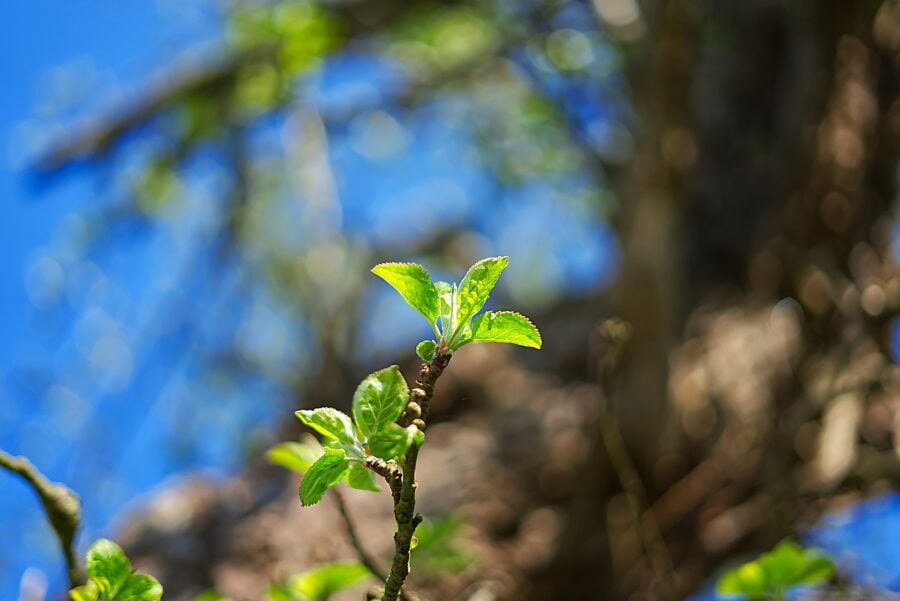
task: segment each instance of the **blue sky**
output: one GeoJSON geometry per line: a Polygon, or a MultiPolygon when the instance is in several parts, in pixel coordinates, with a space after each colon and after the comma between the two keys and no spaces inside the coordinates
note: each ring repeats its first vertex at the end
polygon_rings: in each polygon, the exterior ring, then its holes
{"type": "MultiPolygon", "coordinates": [[[[0,371],[10,364],[22,342],[28,310],[28,300],[24,285],[24,276],[28,260],[38,248],[48,244],[66,215],[90,202],[89,190],[81,186],[57,186],[37,191],[24,174],[23,130],[28,125],[41,125],[36,110],[53,87],[53,78],[60,68],[91,73],[107,81],[120,78],[124,81],[139,82],[166,57],[209,33],[202,22],[188,15],[176,13],[173,2],[121,2],[113,0],[10,0],[2,3],[3,18],[0,22],[0,80],[5,93],[0,96],[0,196],[4,203],[4,216],[0,220],[0,371]]],[[[84,104],[109,101],[109,93],[100,88],[101,96],[86,98],[84,104]]],[[[194,2],[198,8],[205,3],[194,2]]]]}
{"type": "MultiPolygon", "coordinates": [[[[3,18],[0,22],[0,79],[4,93],[0,98],[0,198],[4,202],[0,220],[0,447],[8,444],[18,433],[19,424],[3,416],[16,408],[4,391],[6,376],[29,345],[29,324],[34,318],[24,280],[29,263],[42,247],[49,246],[64,220],[92,202],[92,190],[87,182],[71,177],[39,190],[27,176],[28,131],[39,131],[53,123],[44,121],[48,102],[74,72],[76,79],[67,84],[78,89],[78,77],[89,77],[95,82],[109,84],[81,90],[77,110],[113,101],[117,81],[141,82],[161,61],[212,33],[209,24],[178,10],[176,2],[122,2],[111,0],[12,0],[2,3],[3,18]]],[[[36,502],[18,482],[3,481],[4,494],[21,499],[22,506],[13,501],[12,510],[17,520],[5,519],[7,529],[18,526],[37,516],[36,502]]],[[[19,565],[0,565],[0,598],[8,599],[17,597],[19,565]]],[[[45,568],[52,583],[58,579],[56,560],[48,563],[44,552],[44,561],[34,558],[34,563],[45,568]]],[[[206,3],[194,2],[195,11],[206,3]]],[[[33,544],[34,537],[24,539],[33,544]]]]}

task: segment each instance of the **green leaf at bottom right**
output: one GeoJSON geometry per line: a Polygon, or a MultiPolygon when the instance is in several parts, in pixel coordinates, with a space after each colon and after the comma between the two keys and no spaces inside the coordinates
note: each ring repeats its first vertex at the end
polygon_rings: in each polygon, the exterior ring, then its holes
{"type": "Polygon", "coordinates": [[[724,574],[718,583],[717,589],[719,593],[742,595],[746,599],[782,599],[785,593],[795,586],[820,584],[826,581],[834,574],[835,566],[830,558],[817,550],[804,548],[786,539],[770,552],[764,553],[754,560],[737,567],[724,574]]]}

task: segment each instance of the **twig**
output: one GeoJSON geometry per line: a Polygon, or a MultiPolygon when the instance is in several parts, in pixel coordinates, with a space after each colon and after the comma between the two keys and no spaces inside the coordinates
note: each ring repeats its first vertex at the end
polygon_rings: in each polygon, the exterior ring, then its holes
{"type": "Polygon", "coordinates": [[[0,466],[11,472],[19,475],[32,487],[39,497],[49,521],[56,535],[66,560],[68,577],[71,589],[84,583],[74,548],[74,538],[81,524],[81,512],[80,501],[75,493],[63,485],[51,482],[42,474],[24,457],[13,457],[0,449],[0,466]]]}
{"type": "MultiPolygon", "coordinates": [[[[423,518],[415,512],[415,495],[417,484],[415,478],[415,473],[419,449],[418,444],[412,444],[407,452],[399,471],[391,462],[386,462],[370,457],[366,466],[384,477],[390,487],[394,503],[394,515],[397,528],[394,536],[395,550],[390,572],[385,581],[385,588],[380,601],[395,601],[400,597],[403,584],[409,573],[410,547],[415,530],[423,518]]],[[[423,363],[415,386],[410,392],[410,402],[398,421],[403,426],[415,425],[424,432],[436,382],[450,361],[450,355],[437,353],[430,363],[423,363]]]]}

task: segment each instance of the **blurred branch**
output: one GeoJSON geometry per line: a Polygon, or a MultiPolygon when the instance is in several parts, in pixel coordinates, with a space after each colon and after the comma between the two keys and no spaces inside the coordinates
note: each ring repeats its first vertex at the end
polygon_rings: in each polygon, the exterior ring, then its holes
{"type": "Polygon", "coordinates": [[[0,449],[0,467],[19,475],[30,485],[37,494],[59,542],[66,560],[69,583],[72,589],[84,583],[74,549],[74,538],[81,524],[81,509],[79,500],[76,494],[64,485],[51,482],[42,474],[24,457],[13,457],[0,449]]]}
{"type": "Polygon", "coordinates": [[[674,601],[679,598],[677,585],[673,577],[673,561],[652,512],[642,510],[649,506],[645,488],[637,469],[629,453],[614,413],[609,410],[608,400],[612,395],[613,382],[626,346],[631,336],[631,325],[617,319],[608,319],[600,325],[600,335],[607,351],[602,353],[599,373],[601,393],[600,424],[602,442],[626,496],[635,528],[644,551],[648,557],[656,579],[667,588],[667,597],[674,601]]]}
{"type": "MultiPolygon", "coordinates": [[[[142,91],[131,104],[80,127],[75,126],[75,132],[62,137],[50,145],[34,162],[33,169],[38,176],[50,176],[72,162],[98,159],[108,154],[128,133],[152,120],[188,97],[199,94],[217,96],[216,92],[234,84],[242,68],[255,63],[271,61],[277,58],[278,45],[273,43],[256,46],[237,52],[225,52],[224,56],[201,66],[188,69],[166,80],[164,84],[142,91]]],[[[464,81],[478,75],[478,68],[489,60],[506,54],[518,45],[527,41],[532,33],[527,27],[510,27],[491,50],[443,69],[436,69],[427,75],[414,78],[403,90],[391,95],[389,99],[401,106],[413,106],[433,90],[464,81]]],[[[326,122],[345,122],[367,107],[353,107],[345,110],[324,115],[326,122]]],[[[411,8],[399,3],[389,11],[384,28],[411,8]]],[[[531,17],[538,22],[550,17],[557,8],[553,3],[542,7],[531,17]]],[[[355,34],[360,35],[377,31],[375,25],[355,34]]],[[[358,9],[370,3],[358,2],[358,9]]]]}
{"type": "Polygon", "coordinates": [[[123,136],[176,104],[188,96],[196,94],[213,94],[217,90],[232,84],[242,66],[255,62],[269,60],[275,56],[275,45],[266,45],[252,48],[242,52],[228,54],[201,67],[186,70],[170,79],[163,85],[143,91],[132,104],[95,124],[63,138],[35,161],[35,171],[40,175],[49,176],[71,162],[101,157],[111,151],[123,136]]]}
{"type": "Polygon", "coordinates": [[[333,488],[333,495],[336,500],[338,509],[342,517],[348,537],[361,563],[379,580],[383,582],[387,577],[385,572],[379,567],[377,562],[368,552],[363,545],[359,536],[354,522],[350,514],[343,495],[340,489],[333,488]]]}

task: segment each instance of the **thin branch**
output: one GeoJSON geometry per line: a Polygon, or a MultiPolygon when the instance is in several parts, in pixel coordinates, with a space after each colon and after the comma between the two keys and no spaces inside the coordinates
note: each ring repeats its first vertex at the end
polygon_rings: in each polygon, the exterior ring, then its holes
{"type": "Polygon", "coordinates": [[[649,506],[645,487],[628,449],[613,411],[609,410],[608,401],[612,394],[614,378],[618,371],[620,360],[631,335],[631,325],[617,319],[608,319],[601,325],[600,334],[607,348],[599,367],[601,396],[600,429],[602,441],[613,468],[625,494],[636,531],[642,547],[649,560],[655,576],[668,590],[669,599],[678,599],[678,587],[674,577],[673,561],[654,515],[649,506]]]}
{"type": "Polygon", "coordinates": [[[68,577],[71,589],[84,583],[74,548],[74,538],[81,524],[81,512],[80,501],[75,493],[63,485],[51,482],[42,474],[25,457],[13,457],[0,449],[0,467],[19,475],[31,486],[38,496],[43,506],[48,519],[56,535],[66,560],[68,577]]]}
{"type": "Polygon", "coordinates": [[[387,577],[384,571],[378,566],[377,562],[368,552],[363,545],[357,531],[354,520],[352,518],[342,492],[338,487],[333,489],[334,496],[337,501],[338,509],[343,519],[348,537],[361,563],[377,578],[382,581],[385,581],[387,577]]]}

